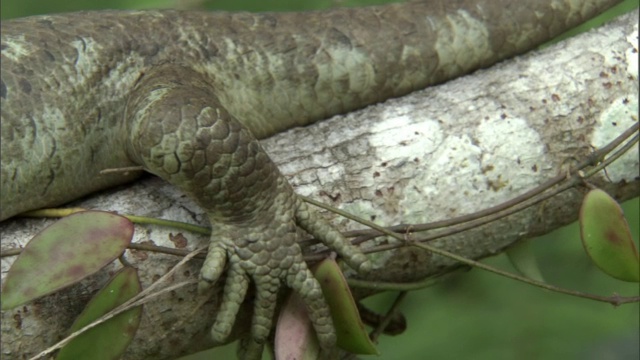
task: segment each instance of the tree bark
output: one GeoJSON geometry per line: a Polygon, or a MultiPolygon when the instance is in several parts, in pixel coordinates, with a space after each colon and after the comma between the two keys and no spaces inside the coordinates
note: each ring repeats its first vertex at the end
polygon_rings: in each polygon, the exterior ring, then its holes
{"type": "MultiPolygon", "coordinates": [[[[513,198],[564,172],[638,122],[638,14],[637,10],[604,27],[451,82],[303,128],[297,128],[264,141],[263,145],[299,193],[385,226],[433,222],[473,213],[513,198]]],[[[208,332],[215,316],[217,300],[198,297],[193,285],[166,294],[145,305],[142,324],[127,354],[126,359],[166,359],[212,347],[208,332]]],[[[8,358],[29,358],[61,339],[89,298],[120,265],[115,264],[77,285],[14,310],[2,312],[2,354],[8,358]]],[[[575,187],[504,219],[428,243],[468,258],[478,259],[499,253],[520,240],[544,234],[575,220],[587,187],[575,187]]],[[[129,186],[107,191],[71,205],[201,224],[207,220],[189,199],[157,178],[150,177],[129,186]]],[[[368,278],[396,282],[413,281],[455,270],[456,262],[410,246],[372,254],[376,266],[368,278]]],[[[586,180],[623,201],[640,195],[638,144],[604,171],[586,180]]],[[[177,248],[193,249],[208,244],[208,238],[178,230],[137,225],[133,241],[177,248]]],[[[180,260],[176,256],[128,250],[125,258],[138,268],[144,287],[160,277],[180,260]]],[[[16,219],[0,224],[3,250],[23,245],[53,220],[16,219]]],[[[202,261],[191,261],[171,279],[176,282],[196,278],[202,261]]],[[[359,229],[363,227],[326,212],[325,216],[342,229],[359,229]]],[[[249,326],[250,312],[247,307],[238,320],[236,336],[249,326]]],[[[363,249],[395,241],[382,238],[363,243],[363,249]]],[[[15,257],[2,257],[2,280],[15,257]]],[[[425,234],[410,234],[410,238],[418,239],[425,234]]]]}

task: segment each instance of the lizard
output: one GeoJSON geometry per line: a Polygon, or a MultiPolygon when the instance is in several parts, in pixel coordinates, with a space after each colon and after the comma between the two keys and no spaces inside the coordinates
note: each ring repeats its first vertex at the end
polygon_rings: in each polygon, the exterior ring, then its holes
{"type": "Polygon", "coordinates": [[[250,337],[243,344],[245,358],[257,358],[271,330],[277,294],[283,283],[302,296],[323,349],[334,348],[335,332],[318,284],[309,271],[295,240],[298,226],[332,248],[354,269],[364,273],[372,266],[365,256],[303,203],[258,144],[258,140],[295,126],[301,126],[439,83],[525,51],[619,2],[610,0],[512,2],[504,0],[483,4],[477,0],[425,1],[318,12],[266,14],[165,11],[102,11],[40,16],[2,22],[2,80],[0,87],[2,138],[1,198],[0,221],[35,208],[59,205],[95,191],[134,180],[139,174],[98,176],[99,170],[137,165],[179,187],[203,208],[214,228],[208,253],[201,271],[199,289],[209,288],[228,266],[221,307],[211,332],[216,343],[226,339],[251,282],[257,289],[250,337]]]}

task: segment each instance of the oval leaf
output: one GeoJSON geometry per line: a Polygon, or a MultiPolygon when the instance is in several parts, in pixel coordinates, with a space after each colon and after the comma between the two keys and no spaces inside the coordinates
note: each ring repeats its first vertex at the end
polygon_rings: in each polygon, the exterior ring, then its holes
{"type": "Polygon", "coordinates": [[[640,265],[638,253],[622,210],[616,201],[604,191],[597,189],[590,191],[585,197],[580,212],[580,227],[582,242],[587,253],[597,266],[604,272],[611,276],[621,280],[633,282],[640,282],[640,265]]]}
{"type": "Polygon", "coordinates": [[[61,219],[43,230],[28,243],[8,272],[2,293],[2,309],[6,310],[51,293],[77,282],[94,273],[121,255],[131,241],[133,233],[133,225],[128,219],[112,213],[99,211],[88,211],[71,215],[61,219]]]}
{"type": "Polygon", "coordinates": [[[276,360],[300,359],[301,360],[316,360],[319,356],[319,345],[309,318],[304,304],[298,295],[292,292],[280,313],[277,324],[274,344],[276,360]]]}
{"type": "MultiPolygon", "coordinates": [[[[61,349],[56,360],[79,359],[107,360],[120,358],[132,340],[138,328],[142,312],[142,306],[138,306],[115,316],[101,324],[82,333],[61,349]]],[[[115,274],[102,290],[96,294],[76,320],[71,328],[70,333],[81,329],[138,294],[141,288],[136,269],[129,267],[125,267],[115,274]]]]}
{"type": "Polygon", "coordinates": [[[378,352],[368,335],[360,318],[358,310],[347,283],[337,263],[332,259],[326,259],[315,267],[314,274],[320,283],[324,295],[330,309],[337,336],[337,343],[339,347],[350,352],[360,354],[378,354],[378,352]]]}

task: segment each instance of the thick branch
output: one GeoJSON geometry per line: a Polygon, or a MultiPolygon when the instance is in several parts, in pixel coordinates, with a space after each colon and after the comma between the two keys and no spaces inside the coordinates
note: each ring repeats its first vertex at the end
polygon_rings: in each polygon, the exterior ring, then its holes
{"type": "MultiPolygon", "coordinates": [[[[470,213],[506,201],[565,171],[638,121],[637,11],[608,26],[546,49],[451,82],[305,128],[296,129],[264,141],[264,145],[299,192],[383,225],[431,222],[470,213]]],[[[127,358],[171,358],[211,346],[207,332],[215,317],[216,301],[208,300],[202,307],[193,287],[175,292],[145,306],[145,317],[127,358]]],[[[61,338],[92,293],[103,284],[109,274],[105,271],[72,288],[13,311],[2,312],[2,352],[13,357],[37,353],[61,338]]],[[[545,233],[575,220],[585,190],[576,187],[523,212],[467,232],[434,241],[437,246],[477,260],[500,252],[516,241],[545,233]]],[[[203,224],[207,222],[195,205],[175,190],[153,177],[129,186],[101,194],[76,205],[203,224]]],[[[378,270],[371,276],[400,283],[452,270],[454,262],[410,247],[374,254],[378,270]]],[[[637,149],[588,181],[624,200],[640,195],[638,153],[637,149]]],[[[139,226],[134,241],[166,246],[194,248],[207,243],[207,238],[179,231],[139,226]]],[[[130,251],[126,258],[139,268],[145,286],[163,274],[179,260],[173,256],[130,251]]],[[[20,246],[51,221],[21,219],[0,224],[3,248],[20,246]]],[[[180,281],[196,277],[201,263],[195,260],[173,280],[180,281]]],[[[361,228],[326,214],[344,229],[361,228]]],[[[14,258],[2,258],[3,277],[14,258]]],[[[248,310],[238,326],[248,326],[248,310]]],[[[377,243],[365,243],[366,248],[377,243]]]]}

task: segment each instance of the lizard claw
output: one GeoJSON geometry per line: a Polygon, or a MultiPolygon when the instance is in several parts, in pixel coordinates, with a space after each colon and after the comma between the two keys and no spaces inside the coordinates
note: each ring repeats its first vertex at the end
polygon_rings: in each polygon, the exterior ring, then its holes
{"type": "Polygon", "coordinates": [[[369,271],[370,261],[339,232],[313,212],[294,192],[281,175],[276,178],[277,190],[270,202],[250,217],[232,221],[211,216],[211,223],[215,224],[212,236],[212,242],[201,271],[199,290],[203,291],[216,282],[227,264],[229,268],[221,305],[211,332],[214,342],[223,343],[231,332],[238,312],[248,290],[250,281],[256,286],[250,338],[241,343],[240,349],[243,359],[259,358],[264,344],[268,339],[271,330],[279,293],[284,284],[300,296],[307,308],[310,319],[322,349],[329,350],[335,348],[336,337],[331,315],[320,286],[303,259],[301,248],[298,244],[297,227],[302,228],[341,256],[349,266],[359,271],[369,271]]]}
{"type": "Polygon", "coordinates": [[[203,291],[214,283],[221,274],[226,264],[229,265],[221,306],[211,332],[215,342],[223,343],[230,333],[241,305],[246,295],[250,281],[256,287],[250,338],[245,340],[241,346],[242,358],[256,358],[252,354],[261,354],[262,348],[271,331],[279,293],[283,285],[289,287],[301,297],[306,306],[321,347],[328,350],[335,347],[336,337],[330,313],[319,284],[304,261],[301,250],[298,244],[296,227],[300,227],[317,237],[330,248],[340,254],[348,264],[358,270],[368,269],[370,264],[367,258],[343,238],[341,234],[317,216],[292,192],[281,195],[287,199],[282,202],[276,201],[280,205],[286,202],[287,206],[275,206],[273,210],[261,213],[259,221],[225,224],[217,221],[212,239],[212,243],[202,269],[199,290],[203,291]]]}

